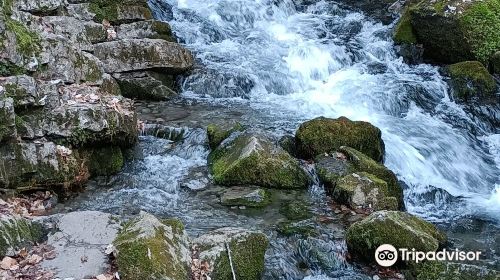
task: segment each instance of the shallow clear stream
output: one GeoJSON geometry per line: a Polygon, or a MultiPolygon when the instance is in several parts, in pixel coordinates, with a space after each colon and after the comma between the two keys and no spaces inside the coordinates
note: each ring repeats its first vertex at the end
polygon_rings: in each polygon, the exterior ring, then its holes
{"type": "MultiPolygon", "coordinates": [[[[327,279],[331,278],[362,279],[369,277],[345,261],[345,245],[342,239],[343,228],[340,222],[323,223],[311,221],[320,233],[317,238],[279,237],[274,230],[274,224],[283,218],[278,212],[279,204],[261,212],[225,208],[217,204],[218,188],[210,185],[206,168],[207,147],[204,125],[211,122],[239,121],[252,127],[264,130],[277,139],[284,134],[293,133],[301,122],[319,116],[335,117],[346,116],[352,119],[369,121],[381,129],[386,148],[385,164],[405,183],[405,200],[408,211],[440,224],[456,242],[454,246],[490,250],[490,259],[498,259],[500,239],[497,228],[500,222],[500,129],[472,117],[449,98],[447,85],[434,66],[426,65],[407,66],[396,54],[391,37],[391,27],[373,21],[361,14],[342,9],[331,1],[308,1],[306,6],[295,5],[301,1],[281,0],[165,0],[164,4],[172,7],[172,15],[156,9],[156,17],[170,22],[179,40],[195,53],[198,65],[191,75],[182,81],[182,97],[175,104],[194,117],[168,122],[182,132],[182,140],[174,142],[151,136],[143,136],[138,147],[129,155],[132,159],[121,174],[110,178],[100,178],[90,183],[86,192],[64,205],[69,209],[95,209],[128,215],[142,209],[164,216],[176,216],[183,220],[192,235],[223,226],[238,226],[266,231],[271,239],[271,247],[267,254],[265,279],[327,279]],[[208,186],[206,190],[196,192],[188,189],[208,186]]],[[[282,194],[283,201],[300,199],[309,202],[318,216],[335,221],[339,219],[328,207],[321,186],[315,184],[307,192],[282,194]]],[[[171,104],[164,107],[165,111],[172,110],[171,104]]]]}

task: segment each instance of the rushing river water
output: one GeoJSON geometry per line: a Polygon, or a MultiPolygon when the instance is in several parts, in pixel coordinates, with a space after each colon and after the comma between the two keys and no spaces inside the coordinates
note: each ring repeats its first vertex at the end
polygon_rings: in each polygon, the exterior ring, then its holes
{"type": "MultiPolygon", "coordinates": [[[[476,223],[488,241],[500,220],[500,129],[474,118],[449,98],[447,85],[435,67],[428,65],[408,65],[396,54],[391,37],[391,27],[368,19],[362,14],[340,8],[332,1],[309,1],[273,0],[164,0],[163,5],[172,9],[171,14],[159,5],[154,6],[156,17],[170,22],[179,40],[195,53],[198,65],[191,75],[182,81],[182,104],[193,104],[191,109],[207,122],[218,117],[241,121],[247,125],[268,131],[274,137],[293,132],[302,121],[319,116],[335,117],[346,116],[354,120],[369,121],[381,129],[386,148],[385,164],[405,183],[405,200],[408,211],[433,221],[444,224],[463,219],[476,223]]],[[[240,226],[264,231],[271,237],[271,246],[266,255],[266,279],[328,279],[332,278],[363,279],[368,277],[344,260],[345,245],[342,239],[342,226],[313,224],[320,233],[318,238],[278,237],[272,226],[281,217],[277,210],[243,211],[221,207],[217,202],[217,186],[198,192],[189,191],[210,185],[206,168],[206,135],[200,124],[191,126],[187,120],[166,139],[143,135],[137,148],[129,155],[133,159],[117,177],[99,179],[89,184],[88,191],[69,204],[69,208],[95,209],[127,214],[143,209],[165,216],[177,216],[185,222],[190,233],[195,235],[210,229],[226,226],[240,226]],[[169,141],[179,135],[182,141],[169,141]]],[[[282,194],[285,201],[300,199],[312,205],[314,212],[330,219],[337,219],[325,205],[325,195],[316,183],[308,192],[282,194]]]]}

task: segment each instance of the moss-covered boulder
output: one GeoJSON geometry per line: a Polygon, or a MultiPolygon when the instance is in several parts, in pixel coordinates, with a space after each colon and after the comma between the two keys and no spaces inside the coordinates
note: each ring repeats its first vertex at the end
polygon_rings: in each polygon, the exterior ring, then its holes
{"type": "Polygon", "coordinates": [[[453,94],[457,100],[468,102],[469,101],[480,101],[481,103],[496,102],[496,96],[497,86],[494,78],[480,62],[476,61],[466,61],[450,65],[445,69],[450,78],[450,84],[453,90],[453,94]]]}
{"type": "Polygon", "coordinates": [[[32,246],[41,241],[44,237],[44,231],[42,225],[21,217],[3,216],[0,219],[0,257],[7,255],[11,256],[15,255],[17,251],[23,248],[32,246]]]}
{"type": "Polygon", "coordinates": [[[339,179],[333,191],[332,196],[336,202],[348,205],[352,208],[356,209],[359,208],[373,210],[399,210],[398,198],[390,196],[387,183],[386,182],[371,174],[364,172],[350,174],[339,179]]]}
{"type": "Polygon", "coordinates": [[[270,193],[266,190],[262,188],[249,186],[236,186],[226,189],[221,197],[221,204],[227,206],[234,206],[257,207],[263,207],[269,204],[271,201],[270,193]]]}
{"type": "Polygon", "coordinates": [[[117,146],[105,146],[98,148],[92,149],[87,152],[89,153],[88,164],[90,173],[94,176],[106,176],[115,174],[119,172],[122,168],[124,164],[124,159],[121,148],[117,146]]]}
{"type": "Polygon", "coordinates": [[[397,27],[394,36],[395,41],[401,43],[418,43],[424,46],[424,56],[437,62],[446,63],[453,63],[470,60],[477,60],[487,65],[489,59],[500,47],[500,4],[499,0],[480,0],[468,1],[446,0],[417,0],[408,2],[406,9],[397,27]]]}
{"type": "Polygon", "coordinates": [[[209,124],[207,127],[207,134],[209,145],[209,147],[213,150],[217,148],[220,144],[234,132],[238,131],[242,131],[245,129],[244,128],[240,123],[236,123],[230,127],[225,127],[224,125],[220,126],[215,124],[209,124]]]}
{"type": "Polygon", "coordinates": [[[201,236],[192,242],[200,248],[199,258],[201,262],[207,261],[211,270],[210,275],[211,279],[226,280],[234,280],[230,262],[230,256],[236,279],[256,280],[260,280],[264,271],[264,256],[269,243],[265,234],[238,228],[221,228],[201,236]]]}
{"type": "Polygon", "coordinates": [[[415,280],[426,280],[430,279],[437,280],[467,280],[471,279],[494,280],[500,279],[500,271],[485,268],[474,265],[461,263],[456,263],[445,261],[427,261],[413,266],[412,267],[411,273],[415,280]]]}
{"type": "Polygon", "coordinates": [[[16,117],[14,111],[14,100],[11,98],[2,97],[0,92],[0,143],[8,139],[15,138],[17,136],[16,123],[16,117]]]}
{"type": "Polygon", "coordinates": [[[286,201],[282,203],[279,212],[281,214],[291,221],[299,221],[311,218],[313,216],[310,207],[306,202],[302,201],[298,200],[300,201],[286,201]]]}
{"type": "Polygon", "coordinates": [[[318,233],[313,225],[306,223],[302,221],[298,222],[292,222],[288,221],[286,222],[282,222],[277,225],[276,229],[278,233],[284,236],[288,236],[299,235],[303,237],[315,236],[319,234],[318,233]]]}
{"type": "Polygon", "coordinates": [[[490,60],[490,65],[493,73],[497,75],[500,75],[500,51],[497,51],[492,57],[490,60]]]}
{"type": "Polygon", "coordinates": [[[226,141],[209,155],[209,167],[215,182],[218,184],[230,186],[239,185],[255,185],[263,187],[287,189],[305,188],[310,184],[310,178],[300,166],[297,160],[292,157],[282,149],[263,136],[246,132],[240,135],[236,135],[232,141],[226,141]]]}
{"type": "Polygon", "coordinates": [[[440,231],[432,224],[422,219],[405,212],[393,211],[384,211],[373,212],[366,218],[351,225],[348,229],[346,235],[346,239],[349,252],[353,255],[361,259],[368,261],[375,261],[374,252],[381,244],[392,244],[396,249],[403,248],[414,248],[418,251],[437,251],[446,241],[446,235],[440,231]]]}
{"type": "Polygon", "coordinates": [[[352,147],[364,153],[376,161],[382,161],[384,154],[384,144],[381,138],[381,131],[376,127],[367,122],[357,121],[352,121],[345,117],[334,119],[320,117],[301,124],[296,134],[296,141],[299,155],[306,159],[311,159],[321,154],[335,151],[342,146],[347,146],[352,147]]]}
{"type": "MultiPolygon", "coordinates": [[[[352,148],[343,146],[338,149],[338,151],[329,155],[322,155],[316,158],[316,167],[317,173],[321,181],[325,186],[330,195],[336,190],[339,180],[344,177],[354,173],[363,173],[368,175],[373,178],[377,178],[377,181],[383,185],[382,181],[387,184],[387,191],[384,196],[388,199],[381,199],[385,202],[379,206],[386,205],[383,207],[392,207],[393,198],[397,200],[398,209],[404,209],[403,190],[400,185],[396,176],[393,172],[383,165],[375,161],[364,154],[352,148]]],[[[335,196],[342,193],[342,192],[335,194],[335,196]]],[[[344,200],[344,203],[349,202],[344,200]]],[[[339,199],[344,196],[340,196],[339,199]]]]}
{"type": "Polygon", "coordinates": [[[181,222],[177,220],[169,220],[161,221],[152,215],[141,211],[138,217],[128,222],[123,228],[113,242],[116,249],[115,255],[119,273],[121,279],[128,280],[159,279],[184,280],[190,277],[191,254],[187,235],[181,222]]]}

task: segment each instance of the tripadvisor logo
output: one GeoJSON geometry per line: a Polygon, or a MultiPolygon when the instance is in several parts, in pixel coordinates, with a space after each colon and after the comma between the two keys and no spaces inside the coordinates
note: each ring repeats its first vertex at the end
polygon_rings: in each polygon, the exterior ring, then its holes
{"type": "Polygon", "coordinates": [[[383,244],[378,247],[375,252],[375,260],[380,266],[389,267],[395,264],[399,260],[406,262],[408,261],[418,263],[427,260],[436,261],[434,260],[443,261],[478,261],[481,253],[480,251],[469,251],[471,252],[459,251],[458,249],[452,250],[448,250],[444,249],[440,251],[432,251],[428,252],[416,251],[415,249],[399,248],[399,251],[393,246],[389,244],[383,244]]]}

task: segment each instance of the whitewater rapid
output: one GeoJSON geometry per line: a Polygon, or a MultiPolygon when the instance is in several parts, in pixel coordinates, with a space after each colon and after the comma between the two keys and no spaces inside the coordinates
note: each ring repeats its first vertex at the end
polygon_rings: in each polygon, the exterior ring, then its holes
{"type": "Polygon", "coordinates": [[[434,221],[449,220],[465,214],[500,221],[500,166],[499,159],[500,149],[498,128],[490,128],[474,119],[449,98],[447,85],[436,67],[424,64],[413,66],[406,64],[396,53],[391,37],[391,27],[372,21],[362,14],[341,9],[332,1],[319,1],[297,9],[299,1],[275,0],[165,0],[172,8],[173,14],[165,17],[171,24],[180,41],[195,53],[199,66],[183,83],[183,96],[215,103],[224,101],[241,102],[276,119],[276,124],[285,120],[294,123],[320,116],[333,117],[346,116],[354,120],[368,121],[381,128],[386,146],[385,164],[405,183],[405,199],[409,211],[434,221]]]}

